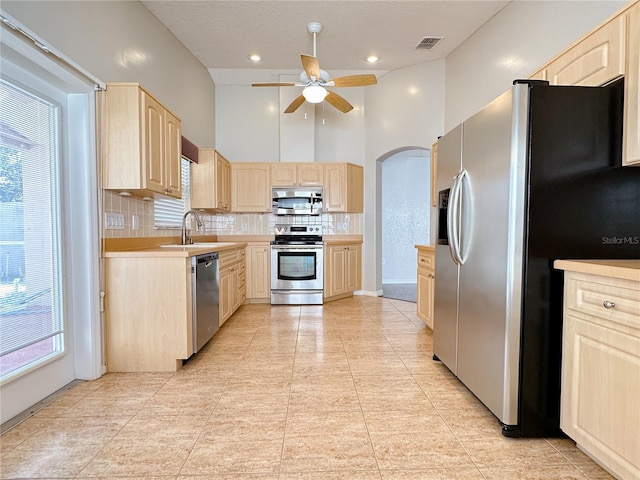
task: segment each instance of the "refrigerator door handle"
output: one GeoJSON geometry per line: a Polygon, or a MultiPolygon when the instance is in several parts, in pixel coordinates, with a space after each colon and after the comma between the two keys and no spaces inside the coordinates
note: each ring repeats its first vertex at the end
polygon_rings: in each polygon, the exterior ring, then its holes
{"type": "MultiPolygon", "coordinates": [[[[472,206],[467,203],[465,192],[463,191],[465,179],[468,184],[471,181],[467,170],[463,169],[459,176],[458,196],[460,197],[458,215],[459,221],[458,234],[456,239],[457,253],[460,265],[464,265],[468,258],[469,246],[470,239],[469,235],[472,230],[469,223],[472,219],[467,217],[472,214],[472,206]],[[465,241],[464,250],[460,240],[463,238],[463,227],[466,226],[470,231],[464,236],[465,241]],[[465,203],[467,205],[468,209],[463,208],[465,203]]],[[[470,189],[466,192],[470,195],[470,189]]]]}
{"type": "Polygon", "coordinates": [[[450,195],[447,212],[447,231],[449,242],[450,252],[453,260],[457,265],[461,265],[461,260],[459,246],[459,202],[461,183],[461,178],[463,171],[454,177],[454,181],[450,191],[450,195]]]}

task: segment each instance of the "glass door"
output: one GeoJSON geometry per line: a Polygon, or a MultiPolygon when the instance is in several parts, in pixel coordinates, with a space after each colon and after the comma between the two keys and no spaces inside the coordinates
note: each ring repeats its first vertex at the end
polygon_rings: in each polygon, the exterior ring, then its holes
{"type": "Polygon", "coordinates": [[[0,381],[5,381],[65,353],[64,318],[62,304],[62,282],[60,222],[59,153],[59,106],[0,78],[0,96],[2,104],[0,113],[0,259],[0,381]]]}

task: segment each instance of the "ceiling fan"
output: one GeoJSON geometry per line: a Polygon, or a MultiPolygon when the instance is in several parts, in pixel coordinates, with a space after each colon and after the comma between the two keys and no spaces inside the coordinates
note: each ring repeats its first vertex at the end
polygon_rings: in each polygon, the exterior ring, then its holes
{"type": "Polygon", "coordinates": [[[304,87],[303,92],[285,109],[284,113],[292,113],[306,101],[310,103],[320,103],[324,100],[345,114],[354,108],[347,100],[332,91],[328,91],[325,87],[349,87],[373,85],[377,83],[376,75],[370,74],[350,75],[331,79],[328,73],[320,68],[316,55],[316,35],[322,30],[322,25],[317,22],[312,22],[307,25],[308,31],[313,34],[313,56],[302,54],[301,59],[303,70],[300,75],[299,83],[278,82],[254,83],[251,87],[270,87],[293,86],[304,87]]]}

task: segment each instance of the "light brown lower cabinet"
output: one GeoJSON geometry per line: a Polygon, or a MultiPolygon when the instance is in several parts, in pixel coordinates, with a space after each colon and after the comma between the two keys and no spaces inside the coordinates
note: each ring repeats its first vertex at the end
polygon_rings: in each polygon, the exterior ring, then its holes
{"type": "Polygon", "coordinates": [[[434,302],[435,280],[435,252],[419,249],[418,254],[417,283],[417,316],[431,329],[433,329],[434,302]]]}
{"type": "Polygon", "coordinates": [[[640,282],[579,272],[565,271],[565,284],[562,366],[561,428],[582,449],[618,478],[632,480],[640,477],[640,282]]]}
{"type": "Polygon", "coordinates": [[[269,243],[264,242],[256,245],[249,244],[246,248],[247,292],[247,302],[270,302],[270,261],[271,253],[269,243]]]}
{"type": "Polygon", "coordinates": [[[192,283],[190,258],[159,258],[155,257],[133,258],[105,258],[105,335],[107,372],[175,371],[180,367],[183,359],[187,359],[193,354],[191,296],[192,283]]]}
{"type": "Polygon", "coordinates": [[[333,300],[352,295],[354,291],[361,289],[362,267],[362,249],[361,244],[333,244],[325,246],[324,255],[324,296],[325,300],[333,300]]]}
{"type": "Polygon", "coordinates": [[[244,303],[246,296],[246,285],[245,248],[222,252],[219,255],[219,271],[220,275],[219,296],[219,322],[220,326],[244,303]]]}

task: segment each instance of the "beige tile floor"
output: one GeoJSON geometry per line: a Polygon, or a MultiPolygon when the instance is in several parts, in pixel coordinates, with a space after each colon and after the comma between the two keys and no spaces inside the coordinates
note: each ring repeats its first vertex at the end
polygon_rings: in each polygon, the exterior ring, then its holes
{"type": "Polygon", "coordinates": [[[1,437],[1,478],[146,478],[190,480],[279,480],[542,479],[602,479],[611,477],[566,439],[507,439],[501,435],[498,422],[443,365],[432,360],[432,334],[415,315],[415,304],[381,298],[357,297],[319,306],[289,306],[250,305],[242,307],[198,354],[194,356],[176,374],[109,374],[95,381],[82,383],[1,437]]]}

